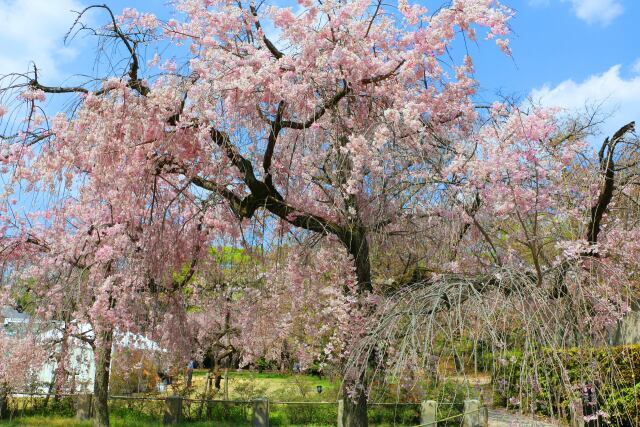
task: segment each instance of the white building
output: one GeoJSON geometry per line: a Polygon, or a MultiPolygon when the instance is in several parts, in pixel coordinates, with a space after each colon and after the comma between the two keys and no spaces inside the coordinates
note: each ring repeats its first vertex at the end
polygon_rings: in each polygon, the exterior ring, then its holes
{"type": "MultiPolygon", "coordinates": [[[[69,373],[69,392],[76,393],[92,393],[95,373],[95,365],[92,348],[89,344],[75,337],[70,337],[68,341],[69,349],[66,369],[69,373]]],[[[28,315],[7,307],[1,307],[0,312],[0,322],[3,328],[8,335],[24,334],[28,327],[38,331],[39,337],[43,342],[55,343],[54,351],[59,352],[63,335],[64,324],[60,322],[51,322],[45,325],[33,323],[28,315]]],[[[134,334],[130,332],[117,333],[114,342],[114,351],[116,346],[139,350],[157,351],[161,349],[157,343],[141,335],[134,334]]],[[[53,359],[44,364],[37,376],[37,384],[35,392],[40,393],[48,393],[57,367],[57,362],[53,359]]],[[[92,334],[90,326],[86,324],[80,324],[77,332],[91,338],[92,334]]]]}
{"type": "MultiPolygon", "coordinates": [[[[95,372],[95,367],[92,348],[86,343],[76,338],[69,338],[68,363],[66,367],[70,377],[70,391],[78,393],[92,392],[95,372]]],[[[52,322],[46,325],[32,323],[30,317],[25,313],[21,313],[12,308],[2,307],[0,311],[0,320],[6,333],[11,336],[25,333],[27,328],[38,331],[38,338],[44,342],[55,343],[52,350],[60,350],[61,342],[63,335],[62,322],[52,322]]],[[[37,376],[35,393],[48,393],[53,380],[57,362],[52,359],[44,364],[37,376]]],[[[89,328],[81,328],[80,332],[86,332],[89,328]]]]}

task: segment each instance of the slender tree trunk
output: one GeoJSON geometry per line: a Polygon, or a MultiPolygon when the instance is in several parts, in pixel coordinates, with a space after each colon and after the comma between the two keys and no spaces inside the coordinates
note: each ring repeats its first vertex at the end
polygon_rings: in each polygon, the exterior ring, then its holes
{"type": "Polygon", "coordinates": [[[225,368],[224,373],[224,398],[225,400],[229,400],[229,396],[228,379],[228,368],[225,368]]]}
{"type": "Polygon", "coordinates": [[[218,392],[220,389],[220,384],[221,378],[220,369],[220,362],[218,358],[218,353],[219,352],[215,351],[212,357],[212,361],[213,365],[210,370],[209,377],[210,389],[215,388],[218,392]],[[213,387],[211,387],[211,382],[213,382],[213,387]]]}
{"type": "Polygon", "coordinates": [[[110,371],[111,351],[113,335],[113,331],[109,330],[101,334],[100,339],[96,340],[96,345],[94,350],[95,368],[93,406],[94,412],[93,427],[109,427],[108,395],[110,371]]]}
{"type": "Polygon", "coordinates": [[[8,418],[8,389],[2,384],[0,384],[0,419],[8,418]]]}
{"type": "Polygon", "coordinates": [[[221,388],[222,374],[220,369],[218,369],[215,373],[214,382],[214,386],[217,390],[218,392],[221,388]]]}
{"type": "Polygon", "coordinates": [[[50,382],[48,386],[47,393],[45,397],[43,405],[46,409],[48,406],[50,396],[53,391],[56,377],[55,370],[53,374],[53,378],[50,382]]]}
{"type": "MultiPolygon", "coordinates": [[[[56,354],[56,367],[53,374],[52,384],[54,388],[55,394],[54,398],[56,402],[59,400],[63,391],[62,386],[67,378],[68,373],[66,365],[66,356],[68,352],[69,340],[69,324],[68,319],[65,319],[62,339],[61,343],[60,352],[56,354]]],[[[76,392],[73,389],[71,393],[76,392]]]]}
{"type": "MultiPolygon", "coordinates": [[[[365,366],[355,366],[356,369],[360,371],[354,380],[345,380],[343,384],[343,399],[344,403],[343,422],[344,427],[368,427],[367,404],[367,388],[366,371],[365,366]]],[[[350,234],[348,239],[343,240],[354,260],[356,269],[357,282],[357,289],[359,293],[369,292],[372,290],[371,275],[371,267],[369,255],[369,248],[365,230],[363,226],[359,224],[350,234]]],[[[360,362],[363,363],[368,363],[367,359],[360,362]]]]}
{"type": "MultiPolygon", "coordinates": [[[[228,368],[232,361],[232,357],[233,353],[226,355],[226,366],[224,372],[224,396],[225,400],[229,400],[228,375],[228,368]]],[[[231,348],[230,331],[230,322],[231,322],[229,310],[227,306],[225,317],[225,330],[227,345],[227,349],[231,348]]],[[[227,296],[227,301],[230,302],[231,300],[230,296],[227,296]]]]}

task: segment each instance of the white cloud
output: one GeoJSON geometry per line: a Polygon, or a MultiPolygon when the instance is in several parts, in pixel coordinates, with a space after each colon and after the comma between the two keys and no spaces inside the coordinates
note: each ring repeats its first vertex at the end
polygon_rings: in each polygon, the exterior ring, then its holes
{"type": "Polygon", "coordinates": [[[542,105],[560,107],[570,111],[583,112],[587,106],[599,106],[601,114],[605,114],[607,118],[600,129],[606,134],[610,134],[626,123],[633,120],[640,122],[640,75],[634,75],[627,79],[620,75],[621,65],[614,65],[602,74],[593,75],[581,82],[576,82],[570,79],[564,81],[554,87],[547,85],[532,91],[530,95],[533,100],[541,103],[542,105]]]}
{"type": "MultiPolygon", "coordinates": [[[[609,25],[613,20],[625,11],[620,0],[560,0],[561,2],[566,3],[570,2],[572,6],[573,11],[578,18],[590,24],[598,24],[604,26],[609,25]]],[[[529,0],[530,6],[549,6],[551,2],[550,0],[529,0]]]]}
{"type": "Polygon", "coordinates": [[[637,74],[640,74],[640,58],[639,58],[633,63],[632,67],[632,71],[637,74]]]}
{"type": "Polygon", "coordinates": [[[574,11],[577,17],[586,22],[592,24],[599,24],[603,26],[607,26],[617,17],[623,13],[624,9],[619,0],[570,0],[574,11]]]}
{"type": "Polygon", "coordinates": [[[5,74],[13,72],[24,72],[29,69],[30,61],[34,61],[47,80],[53,78],[60,77],[62,65],[75,57],[78,52],[74,49],[63,45],[64,36],[74,21],[76,15],[71,11],[79,11],[84,8],[78,0],[0,0],[0,65],[0,74],[5,74]]]}

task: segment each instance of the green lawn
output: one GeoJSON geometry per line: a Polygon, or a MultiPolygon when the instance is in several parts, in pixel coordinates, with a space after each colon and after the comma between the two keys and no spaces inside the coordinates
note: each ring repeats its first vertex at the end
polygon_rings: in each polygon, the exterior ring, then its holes
{"type": "MultiPolygon", "coordinates": [[[[268,372],[262,373],[230,371],[229,376],[229,400],[250,400],[257,396],[266,396],[272,401],[325,401],[336,402],[339,388],[339,382],[303,375],[292,375],[268,372]],[[316,385],[323,385],[323,394],[317,394],[316,385]]],[[[270,412],[271,424],[275,426],[310,426],[325,427],[336,424],[326,423],[335,418],[336,405],[293,406],[273,405],[270,412]]],[[[138,402],[132,407],[127,407],[127,400],[110,401],[111,415],[111,423],[112,427],[129,426],[139,426],[143,427],[162,426],[162,401],[138,402]]],[[[62,411],[53,409],[51,416],[31,415],[9,420],[0,421],[0,427],[35,426],[39,427],[52,426],[88,427],[92,425],[91,421],[79,421],[69,417],[69,408],[65,407],[62,411]]],[[[219,404],[214,407],[213,418],[207,421],[187,422],[180,425],[192,427],[201,427],[214,425],[224,427],[251,425],[251,410],[249,405],[233,405],[227,414],[219,404]]],[[[194,370],[193,387],[189,394],[190,398],[201,398],[205,388],[207,370],[194,370]]],[[[224,400],[223,389],[212,398],[224,400]]],[[[168,390],[166,394],[172,394],[172,390],[168,390]]],[[[194,402],[193,407],[200,405],[194,402]]]]}
{"type": "MultiPolygon", "coordinates": [[[[268,372],[262,373],[229,371],[229,400],[243,400],[258,396],[265,396],[271,400],[280,401],[337,401],[340,383],[326,378],[319,379],[317,376],[284,374],[268,372]],[[321,394],[317,393],[316,388],[320,384],[323,390],[321,394]]],[[[193,378],[193,389],[190,395],[193,397],[200,393],[204,392],[206,380],[206,370],[195,370],[193,378]]],[[[217,399],[223,399],[224,379],[221,389],[213,398],[217,399]]]]}

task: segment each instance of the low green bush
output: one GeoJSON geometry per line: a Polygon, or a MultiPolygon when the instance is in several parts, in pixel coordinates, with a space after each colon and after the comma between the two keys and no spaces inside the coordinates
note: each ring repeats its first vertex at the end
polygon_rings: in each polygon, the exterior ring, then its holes
{"type": "Polygon", "coordinates": [[[10,397],[7,401],[7,410],[2,418],[9,418],[31,416],[51,415],[65,417],[75,415],[74,403],[72,397],[64,396],[56,398],[52,396],[50,398],[27,396],[29,397],[10,397]]]}
{"type": "Polygon", "coordinates": [[[380,405],[369,406],[367,410],[369,422],[373,424],[383,424],[387,423],[391,425],[416,425],[420,424],[420,404],[415,404],[413,405],[390,405],[378,406],[380,405]]]}

